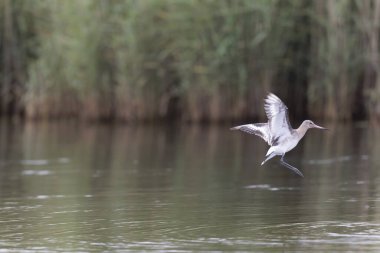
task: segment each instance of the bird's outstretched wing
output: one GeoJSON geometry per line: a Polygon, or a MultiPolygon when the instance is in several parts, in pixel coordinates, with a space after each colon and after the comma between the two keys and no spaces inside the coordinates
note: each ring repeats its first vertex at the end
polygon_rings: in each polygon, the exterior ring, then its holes
{"type": "Polygon", "coordinates": [[[256,135],[260,137],[266,141],[269,145],[270,136],[269,135],[269,128],[268,123],[257,123],[255,124],[250,124],[242,125],[231,128],[231,130],[239,130],[247,133],[256,135]]]}
{"type": "Polygon", "coordinates": [[[270,137],[269,144],[273,146],[278,144],[283,139],[288,137],[291,133],[292,129],[290,123],[289,124],[288,111],[286,105],[274,94],[270,93],[265,100],[264,108],[268,119],[269,133],[270,137]]]}

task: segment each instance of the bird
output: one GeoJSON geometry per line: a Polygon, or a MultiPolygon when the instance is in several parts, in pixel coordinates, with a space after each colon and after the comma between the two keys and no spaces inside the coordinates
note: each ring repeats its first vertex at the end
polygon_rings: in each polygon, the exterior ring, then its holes
{"type": "Polygon", "coordinates": [[[264,161],[260,164],[262,165],[275,156],[281,156],[280,163],[300,176],[304,177],[301,171],[295,167],[287,163],[284,159],[285,154],[297,146],[298,142],[303,138],[308,129],[313,128],[327,130],[327,128],[316,125],[312,120],[304,120],[300,126],[296,129],[293,129],[290,124],[288,114],[288,108],[281,100],[281,99],[272,93],[269,93],[264,101],[264,109],[269,122],[265,123],[258,123],[241,125],[230,128],[232,130],[239,130],[251,134],[257,135],[266,141],[270,147],[267,152],[264,161]]]}

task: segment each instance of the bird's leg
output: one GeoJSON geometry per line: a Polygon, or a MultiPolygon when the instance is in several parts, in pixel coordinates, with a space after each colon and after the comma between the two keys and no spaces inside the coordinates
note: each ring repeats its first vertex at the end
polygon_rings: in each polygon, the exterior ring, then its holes
{"type": "Polygon", "coordinates": [[[280,163],[294,172],[302,177],[304,177],[303,175],[298,169],[291,165],[286,162],[285,163],[284,157],[285,153],[284,153],[281,158],[280,161],[280,163]]]}

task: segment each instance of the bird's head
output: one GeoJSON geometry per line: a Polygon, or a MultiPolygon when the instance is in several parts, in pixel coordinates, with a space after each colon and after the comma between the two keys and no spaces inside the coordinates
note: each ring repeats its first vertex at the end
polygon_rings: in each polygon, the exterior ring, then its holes
{"type": "Polygon", "coordinates": [[[310,120],[305,120],[302,124],[306,129],[315,128],[324,130],[328,130],[327,128],[316,125],[315,123],[310,120]]]}

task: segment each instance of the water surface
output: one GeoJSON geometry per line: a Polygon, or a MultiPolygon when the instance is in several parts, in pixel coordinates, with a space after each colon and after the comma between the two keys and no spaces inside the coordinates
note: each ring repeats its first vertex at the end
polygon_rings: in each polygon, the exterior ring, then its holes
{"type": "Polygon", "coordinates": [[[353,251],[378,252],[380,248],[380,130],[365,126],[328,126],[333,129],[328,132],[311,130],[306,137],[293,151],[286,155],[288,162],[299,168],[305,174],[305,179],[280,166],[276,158],[261,167],[267,148],[262,139],[242,133],[228,131],[229,126],[213,127],[178,127],[81,125],[75,123],[27,124],[23,125],[1,123],[0,128],[0,249],[17,252],[96,251],[120,252],[137,251],[185,252],[196,251],[324,252],[339,251],[353,251]]]}

